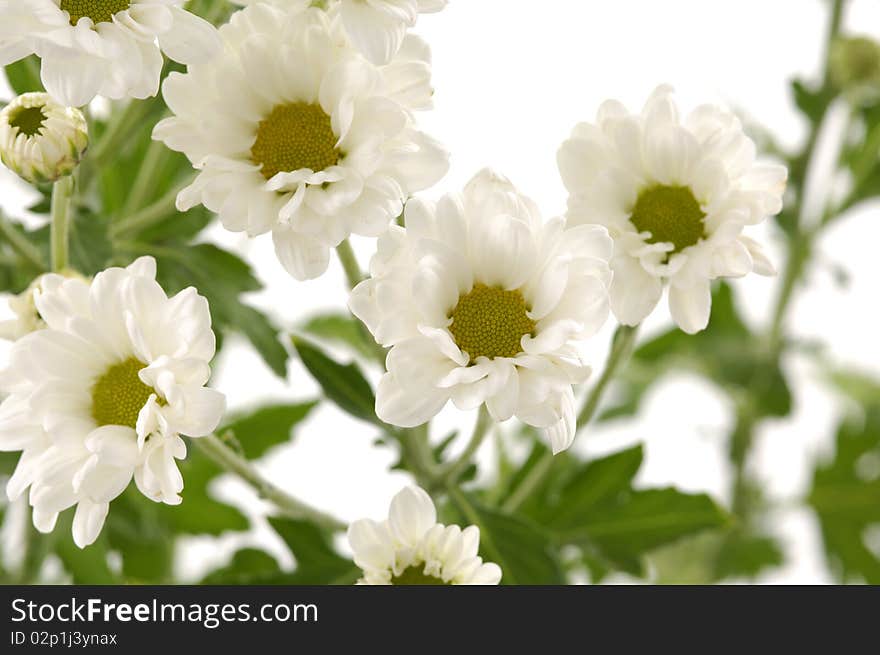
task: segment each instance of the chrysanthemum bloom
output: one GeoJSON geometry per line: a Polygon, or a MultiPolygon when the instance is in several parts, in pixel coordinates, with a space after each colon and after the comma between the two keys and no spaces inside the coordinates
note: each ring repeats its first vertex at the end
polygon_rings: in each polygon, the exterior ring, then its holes
{"type": "Polygon", "coordinates": [[[395,226],[379,240],[377,253],[371,263],[371,277],[354,288],[349,304],[380,344],[391,347],[377,393],[376,414],[388,423],[409,428],[430,420],[450,399],[461,409],[473,409],[484,403],[496,422],[513,416],[546,432],[554,453],[569,447],[576,431],[572,384],[583,382],[590,373],[576,347],[600,328],[608,314],[607,289],[612,242],[603,226],[582,226],[567,231],[561,218],[544,223],[532,201],[518,193],[507,180],[487,170],[472,178],[461,194],[445,196],[435,205],[417,199],[406,204],[406,229],[395,226]]]}
{"type": "Polygon", "coordinates": [[[206,387],[215,346],[207,300],[190,287],[169,299],[155,280],[155,260],[144,256],[125,268],[110,268],[96,275],[93,282],[47,274],[33,300],[46,326],[14,342],[7,367],[0,373],[0,390],[9,394],[0,407],[0,451],[24,451],[6,489],[11,501],[28,489],[34,525],[44,533],[53,530],[58,513],[76,504],[73,528],[74,541],[82,548],[94,541],[100,532],[111,501],[127,487],[133,477],[142,494],[156,501],[178,505],[183,482],[175,460],[185,457],[186,447],[180,434],[196,437],[210,433],[217,426],[226,404],[222,394],[206,387]]]}
{"type": "MultiPolygon", "coordinates": [[[[338,15],[351,42],[367,59],[376,64],[385,64],[390,62],[399,51],[403,43],[408,29],[414,27],[420,13],[433,13],[441,10],[447,5],[447,0],[327,0],[316,4],[308,0],[268,0],[279,6],[297,7],[313,4],[323,5],[330,14],[338,15]]],[[[240,5],[248,5],[268,1],[266,0],[231,0],[240,5]]]]}
{"type": "Polygon", "coordinates": [[[182,9],[183,0],[0,0],[0,65],[5,65],[34,53],[42,58],[41,77],[44,87],[57,101],[70,106],[82,106],[99,94],[112,99],[149,97],[157,94],[163,54],[181,63],[189,64],[215,54],[220,45],[215,29],[206,21],[182,9]]]}
{"type": "Polygon", "coordinates": [[[159,122],[153,135],[174,150],[183,151],[200,172],[193,184],[179,194],[177,204],[182,211],[200,203],[217,213],[225,228],[255,236],[271,230],[277,255],[287,270],[298,279],[314,278],[326,270],[331,249],[352,233],[377,237],[400,212],[404,201],[412,192],[429,187],[447,172],[448,156],[436,143],[415,129],[407,102],[423,105],[431,90],[424,79],[412,80],[409,58],[376,68],[348,45],[342,33],[334,29],[326,13],[312,8],[285,9],[258,3],[234,14],[229,24],[219,29],[226,48],[222,55],[205,64],[191,67],[186,75],[171,74],[163,85],[164,97],[175,116],[159,122]]]}
{"type": "Polygon", "coordinates": [[[755,143],[744,134],[740,121],[731,113],[713,106],[701,106],[681,120],[669,87],[663,86],[654,92],[639,115],[630,114],[618,101],[608,101],[600,107],[595,124],[580,123],[559,150],[558,161],[563,181],[570,193],[568,212],[569,225],[598,224],[606,226],[614,240],[613,279],[610,292],[612,311],[622,324],[637,325],[656,307],[666,282],[672,319],[689,334],[706,328],[711,308],[710,281],[720,277],[739,277],[753,271],[766,276],[775,272],[760,246],[742,231],[780,211],[787,173],[783,166],[756,163],[755,143]]]}
{"type": "Polygon", "coordinates": [[[16,98],[0,112],[0,160],[10,169],[24,179],[33,183],[51,182],[73,172],[80,161],[89,143],[88,126],[80,109],[59,105],[47,93],[24,93],[16,98]]]}
{"type": "Polygon", "coordinates": [[[484,563],[478,554],[480,536],[478,526],[469,526],[463,530],[457,525],[446,526],[436,522],[436,510],[430,496],[419,487],[405,487],[392,499],[388,519],[381,522],[365,519],[356,521],[349,526],[348,539],[354,555],[354,561],[363,570],[364,576],[357,584],[375,585],[497,585],[500,581],[503,572],[496,563],[484,563]]]}

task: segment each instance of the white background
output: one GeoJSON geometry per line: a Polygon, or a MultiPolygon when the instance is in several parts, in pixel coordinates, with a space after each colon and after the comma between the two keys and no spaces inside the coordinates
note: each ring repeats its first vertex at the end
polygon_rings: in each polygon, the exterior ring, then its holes
{"type": "MultiPolygon", "coordinates": [[[[590,2],[577,0],[454,0],[442,14],[422,16],[416,30],[433,46],[436,109],[420,117],[423,126],[453,152],[450,174],[429,196],[461,187],[481,166],[494,166],[535,199],[548,217],[564,211],[565,194],[556,169],[555,151],[577,121],[591,120],[602,100],[614,96],[636,110],[659,82],[674,84],[685,109],[706,101],[725,103],[772,132],[784,145],[795,146],[804,138],[805,126],[792,105],[787,82],[794,75],[817,78],[829,3],[819,0],[741,0],[734,2],[695,0],[590,2]]],[[[697,378],[672,374],[654,389],[637,419],[594,427],[580,436],[574,448],[591,456],[643,440],[648,455],[637,482],[644,487],[671,484],[688,491],[707,491],[724,503],[729,499],[730,473],[725,454],[731,411],[723,394],[697,378]]],[[[749,466],[786,508],[776,513],[768,527],[783,540],[788,556],[787,564],[760,579],[770,583],[830,583],[814,516],[792,504],[808,487],[813,461],[831,454],[833,426],[844,409],[842,401],[829,393],[808,361],[786,361],[797,399],[793,418],[764,424],[749,466]]],[[[851,214],[825,235],[807,288],[796,297],[789,319],[794,335],[828,341],[835,361],[880,373],[880,349],[877,345],[877,244],[880,239],[880,221],[873,206],[851,214]],[[853,277],[848,289],[834,285],[830,264],[844,265],[853,277]]],[[[372,445],[372,431],[327,404],[318,408],[296,432],[292,446],[276,450],[260,464],[267,475],[294,494],[345,519],[383,516],[390,498],[408,479],[407,474],[386,471],[395,454],[372,445]]],[[[207,237],[243,251],[269,289],[249,299],[289,327],[319,310],[344,307],[344,278],[336,261],[322,279],[301,284],[288,277],[274,259],[268,237],[249,242],[216,228],[207,237]]],[[[214,381],[236,409],[267,399],[307,399],[317,394],[315,385],[295,360],[287,383],[276,380],[251,350],[237,345],[224,352],[214,381]]],[[[223,536],[221,548],[211,539],[192,539],[179,568],[183,579],[197,579],[204,569],[224,562],[234,544],[260,543],[275,552],[285,567],[293,564],[277,540],[262,522],[253,534],[223,536]]],[[[740,310],[755,326],[766,324],[778,280],[754,276],[734,283],[740,310]]],[[[868,0],[854,0],[845,21],[850,29],[880,37],[880,5],[868,0]]],[[[20,217],[29,191],[9,172],[0,168],[0,206],[20,217]]],[[[217,493],[258,513],[266,509],[245,485],[231,479],[217,486],[217,493]]],[[[593,343],[594,365],[601,366],[613,326],[609,324],[593,343]]],[[[647,334],[667,328],[669,315],[662,304],[647,323],[647,334]]],[[[474,419],[449,409],[440,418],[442,428],[474,419]]],[[[371,253],[372,240],[354,242],[364,267],[371,253]]],[[[777,256],[776,235],[768,228],[759,235],[777,256]]],[[[490,454],[484,446],[481,457],[488,462],[490,454]]]]}

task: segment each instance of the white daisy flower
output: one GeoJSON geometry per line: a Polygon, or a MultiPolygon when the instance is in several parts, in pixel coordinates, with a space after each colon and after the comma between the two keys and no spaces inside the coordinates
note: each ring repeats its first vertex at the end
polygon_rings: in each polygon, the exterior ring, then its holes
{"type": "Polygon", "coordinates": [[[97,95],[118,99],[126,97],[145,98],[157,94],[164,54],[180,63],[189,64],[214,55],[219,47],[216,31],[210,23],[182,9],[183,0],[0,0],[0,65],[5,65],[32,54],[42,57],[41,78],[45,89],[63,105],[84,106],[97,95]]]}
{"type": "Polygon", "coordinates": [[[612,311],[622,324],[637,325],[656,307],[666,282],[672,319],[686,332],[693,333],[706,328],[710,313],[711,298],[710,281],[720,277],[739,277],[753,271],[766,276],[775,272],[759,244],[743,233],[744,228],[780,211],[787,173],[783,166],[756,163],[755,143],[746,136],[736,115],[713,106],[700,106],[681,120],[669,87],[661,86],[653,93],[640,114],[632,115],[617,101],[608,101],[600,107],[595,124],[580,123],[558,153],[559,170],[570,194],[568,213],[569,225],[598,224],[606,226],[614,240],[613,281],[610,292],[612,311]]]}
{"type": "Polygon", "coordinates": [[[268,4],[256,4],[238,12],[219,30],[226,49],[209,63],[190,67],[187,75],[171,74],[163,85],[164,98],[175,115],[158,123],[153,136],[185,154],[200,172],[193,184],[179,194],[177,204],[182,211],[200,203],[218,214],[224,227],[253,236],[271,231],[279,260],[298,279],[315,278],[326,270],[331,249],[352,233],[377,237],[400,214],[404,200],[414,192],[429,187],[444,175],[448,166],[447,154],[435,142],[414,128],[410,107],[424,104],[431,91],[425,77],[413,74],[412,60],[427,49],[407,48],[403,59],[383,67],[373,66],[350,47],[323,11],[306,7],[284,10],[268,4]]]}
{"type": "Polygon", "coordinates": [[[34,183],[50,182],[72,173],[80,161],[89,143],[88,127],[83,114],[79,109],[61,106],[45,93],[30,92],[17,97],[0,112],[0,160],[11,170],[27,181],[34,183]]]}
{"type": "Polygon", "coordinates": [[[395,226],[378,241],[378,250],[371,263],[371,277],[354,288],[348,305],[367,326],[380,344],[391,347],[377,392],[376,412],[383,421],[405,427],[420,425],[438,413],[450,399],[461,409],[473,409],[484,403],[496,422],[515,417],[546,432],[554,453],[568,448],[576,432],[572,384],[583,382],[591,371],[578,354],[578,346],[600,328],[608,314],[607,285],[611,279],[607,262],[613,245],[603,226],[581,226],[567,231],[561,218],[543,223],[536,207],[505,179],[485,170],[471,180],[460,195],[446,195],[435,205],[418,199],[407,203],[405,229],[395,226]]]}
{"type": "MultiPolygon", "coordinates": [[[[441,11],[447,5],[447,0],[328,0],[324,2],[312,3],[307,0],[268,0],[280,6],[301,6],[311,4],[324,6],[329,13],[339,16],[351,42],[367,59],[375,64],[387,64],[395,57],[404,42],[408,29],[414,27],[420,13],[433,13],[441,11]]],[[[231,0],[236,4],[244,6],[267,0],[231,0]]]]}
{"type": "Polygon", "coordinates": [[[501,581],[502,571],[497,564],[484,562],[478,555],[480,535],[478,526],[469,526],[463,530],[457,525],[446,526],[436,522],[436,509],[429,495],[419,487],[405,487],[392,499],[388,519],[381,522],[365,519],[356,521],[349,526],[348,539],[357,565],[362,569],[364,574],[357,584],[370,585],[495,585],[501,581]]]}
{"type": "Polygon", "coordinates": [[[52,531],[59,512],[76,505],[72,534],[80,548],[92,543],[101,531],[110,502],[127,487],[133,476],[140,491],[152,500],[178,505],[183,482],[175,460],[185,457],[187,447],[179,435],[204,436],[216,428],[226,403],[221,393],[204,387],[210,375],[209,363],[216,348],[207,301],[190,287],[169,299],[155,280],[155,260],[144,256],[125,268],[111,268],[97,274],[92,282],[53,274],[45,275],[33,299],[45,326],[13,343],[8,364],[0,373],[0,390],[9,394],[0,407],[0,451],[24,451],[6,489],[11,501],[28,489],[35,527],[44,532],[52,531]]]}

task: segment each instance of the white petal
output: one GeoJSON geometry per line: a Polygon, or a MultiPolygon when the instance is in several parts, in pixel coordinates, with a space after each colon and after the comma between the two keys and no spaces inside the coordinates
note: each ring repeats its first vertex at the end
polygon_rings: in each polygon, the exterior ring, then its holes
{"type": "Polygon", "coordinates": [[[402,542],[410,546],[415,547],[424,534],[436,523],[436,510],[433,502],[429,495],[422,489],[418,487],[405,487],[392,499],[389,512],[389,525],[394,535],[402,542]]]}
{"type": "Polygon", "coordinates": [[[693,334],[706,328],[709,320],[711,309],[711,289],[709,280],[699,280],[693,286],[682,288],[672,284],[669,289],[669,306],[673,319],[684,332],[693,334]]]}
{"type": "Polygon", "coordinates": [[[222,42],[216,29],[207,21],[179,7],[170,6],[174,20],[170,29],[158,35],[161,50],[172,59],[180,63],[191,64],[202,62],[218,55],[222,50],[222,42]]]}
{"type": "Polygon", "coordinates": [[[401,384],[395,375],[387,372],[380,380],[376,393],[376,414],[383,422],[402,427],[413,427],[424,424],[439,412],[449,399],[448,393],[445,389],[425,387],[417,388],[401,384]]]}
{"type": "Polygon", "coordinates": [[[406,33],[406,23],[399,18],[373,6],[369,3],[356,0],[341,2],[341,15],[343,24],[354,45],[373,63],[379,65],[389,62],[400,47],[406,33]]]}
{"type": "Polygon", "coordinates": [[[109,503],[96,503],[83,499],[78,503],[74,517],[72,530],[74,541],[78,547],[83,548],[93,543],[101,532],[109,507],[109,503]]]}
{"type": "Polygon", "coordinates": [[[91,101],[98,93],[107,73],[107,69],[102,60],[86,55],[79,55],[73,53],[65,57],[53,56],[42,59],[41,79],[45,88],[54,98],[64,105],[77,107],[85,105],[91,101]]]}
{"type": "Polygon", "coordinates": [[[330,256],[329,247],[311,236],[286,228],[276,228],[272,234],[276,255],[286,270],[294,277],[299,280],[313,279],[321,275],[328,268],[330,256]]]}
{"type": "Polygon", "coordinates": [[[619,255],[612,260],[611,265],[614,275],[609,292],[612,312],[620,323],[632,326],[638,325],[654,308],[659,300],[662,293],[662,285],[661,281],[644,270],[639,261],[627,255],[619,255]]]}

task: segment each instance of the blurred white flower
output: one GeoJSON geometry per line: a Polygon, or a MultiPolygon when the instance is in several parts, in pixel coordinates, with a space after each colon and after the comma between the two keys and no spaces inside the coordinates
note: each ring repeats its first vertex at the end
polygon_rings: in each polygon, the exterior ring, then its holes
{"type": "Polygon", "coordinates": [[[381,522],[365,519],[356,521],[349,526],[348,539],[354,555],[354,561],[363,570],[364,576],[357,584],[377,585],[497,585],[500,581],[503,572],[496,563],[484,563],[478,555],[480,535],[478,526],[469,526],[463,530],[457,525],[446,526],[436,522],[436,509],[429,495],[419,487],[405,487],[392,499],[388,519],[381,522]]]}
{"type": "Polygon", "coordinates": [[[417,199],[406,204],[406,229],[395,226],[379,240],[377,252],[371,263],[371,277],[354,288],[349,303],[352,311],[365,323],[380,344],[391,347],[377,393],[376,410],[379,417],[392,424],[407,427],[422,424],[439,412],[450,398],[460,409],[473,409],[484,403],[496,422],[514,417],[544,430],[555,453],[568,448],[575,435],[575,414],[572,384],[583,382],[590,373],[576,347],[599,329],[608,316],[607,289],[612,242],[603,226],[583,226],[567,230],[561,218],[543,222],[536,207],[504,178],[484,170],[469,182],[462,194],[446,195],[435,205],[417,199]]]}
{"type": "Polygon", "coordinates": [[[219,30],[226,49],[209,63],[190,67],[187,74],[171,74],[163,85],[164,98],[175,115],[158,123],[152,135],[174,150],[183,151],[200,172],[193,184],[178,195],[178,208],[184,210],[200,203],[218,214],[225,228],[255,236],[271,230],[277,255],[290,274],[299,279],[315,278],[327,269],[330,249],[352,234],[379,236],[401,212],[404,200],[414,192],[432,186],[448,169],[448,156],[438,144],[416,129],[410,109],[426,105],[430,95],[429,76],[424,74],[425,61],[413,68],[415,58],[427,56],[427,48],[414,41],[401,52],[401,60],[376,68],[350,47],[322,10],[304,7],[283,10],[272,5],[256,4],[234,14],[230,22],[219,30]]]}
{"type": "MultiPolygon", "coordinates": [[[[290,7],[304,7],[310,5],[324,6],[331,15],[339,17],[348,36],[354,46],[371,62],[378,65],[389,63],[396,55],[404,42],[408,29],[414,27],[420,13],[432,13],[440,11],[446,6],[448,0],[327,0],[323,2],[310,2],[310,0],[268,0],[276,5],[290,7]]],[[[267,0],[231,0],[236,4],[246,6],[267,0]]]]}
{"type": "MultiPolygon", "coordinates": [[[[0,338],[10,341],[14,341],[32,332],[47,327],[35,305],[35,296],[44,291],[42,284],[48,277],[56,274],[43,274],[34,279],[24,291],[19,294],[11,296],[8,301],[9,307],[15,315],[15,318],[0,321],[0,338]]],[[[79,279],[85,281],[87,280],[76,272],[71,270],[66,270],[59,273],[65,277],[79,279]]]]}
{"type": "Polygon", "coordinates": [[[17,97],[0,112],[0,159],[9,169],[31,183],[51,182],[73,172],[81,159],[89,143],[88,127],[82,112],[77,108],[61,106],[45,93],[31,92],[17,97]]]}
{"type": "Polygon", "coordinates": [[[125,268],[111,268],[97,274],[92,282],[50,274],[43,277],[33,299],[46,327],[22,337],[13,344],[7,365],[0,373],[0,390],[9,394],[0,407],[0,451],[24,451],[6,489],[11,501],[29,489],[35,527],[44,532],[53,530],[58,513],[76,504],[72,534],[80,548],[94,542],[101,530],[111,501],[127,487],[133,477],[142,494],[156,501],[178,505],[183,482],[175,460],[185,457],[186,447],[179,434],[197,437],[210,433],[217,426],[226,404],[222,393],[204,387],[210,375],[209,363],[214,354],[215,342],[207,301],[191,287],[169,299],[155,280],[155,260],[144,256],[125,268]]]}
{"type": "Polygon", "coordinates": [[[759,244],[744,234],[743,229],[781,211],[787,171],[783,166],[756,163],[756,149],[735,115],[714,106],[700,106],[681,121],[669,87],[661,86],[653,93],[640,114],[632,115],[617,101],[608,101],[600,107],[595,124],[580,123],[558,153],[559,170],[570,194],[567,217],[570,225],[599,224],[606,226],[614,240],[613,279],[610,292],[612,310],[622,324],[637,325],[654,309],[662,294],[664,283],[669,282],[669,306],[674,321],[686,332],[693,333],[706,328],[711,308],[711,280],[721,277],[739,277],[753,271],[767,276],[775,271],[759,244]]]}
{"type": "Polygon", "coordinates": [[[84,106],[97,95],[118,99],[126,97],[145,98],[157,94],[164,54],[178,62],[189,64],[216,54],[220,44],[215,29],[211,24],[181,8],[184,0],[0,0],[0,65],[5,65],[34,53],[42,58],[41,77],[46,90],[63,105],[84,106]]]}

